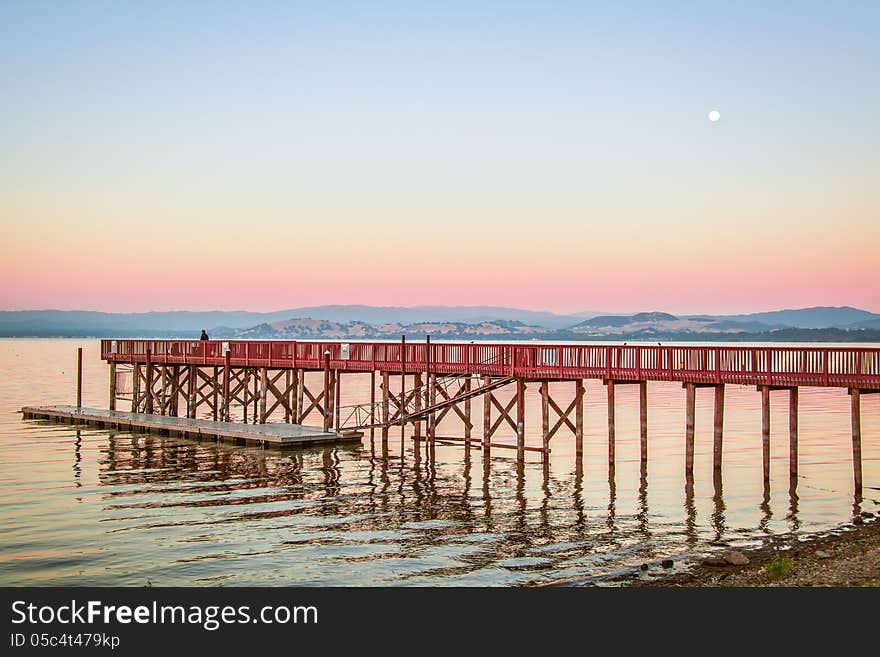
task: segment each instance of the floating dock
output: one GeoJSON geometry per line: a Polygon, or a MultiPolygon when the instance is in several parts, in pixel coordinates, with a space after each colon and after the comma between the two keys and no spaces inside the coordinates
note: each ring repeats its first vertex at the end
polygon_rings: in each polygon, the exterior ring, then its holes
{"type": "Polygon", "coordinates": [[[280,448],[354,442],[359,442],[363,434],[359,432],[325,432],[320,428],[297,424],[279,423],[248,424],[142,413],[137,413],[61,405],[57,406],[38,406],[24,407],[21,412],[24,418],[49,420],[91,425],[103,428],[114,428],[122,430],[142,430],[170,435],[177,435],[280,448]]]}

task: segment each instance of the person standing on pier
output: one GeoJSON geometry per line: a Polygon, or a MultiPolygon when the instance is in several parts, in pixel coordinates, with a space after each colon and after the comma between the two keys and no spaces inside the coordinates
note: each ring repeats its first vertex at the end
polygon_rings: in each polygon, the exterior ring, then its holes
{"type": "Polygon", "coordinates": [[[201,333],[200,340],[205,341],[209,340],[210,339],[205,329],[202,329],[201,333]]]}

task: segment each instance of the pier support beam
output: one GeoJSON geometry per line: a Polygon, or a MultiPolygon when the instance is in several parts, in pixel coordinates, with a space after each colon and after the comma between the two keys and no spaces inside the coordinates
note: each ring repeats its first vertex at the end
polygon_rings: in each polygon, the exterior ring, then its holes
{"type": "Polygon", "coordinates": [[[299,368],[298,372],[297,383],[296,402],[294,423],[303,424],[305,387],[305,371],[299,368]]]}
{"type": "Polygon", "coordinates": [[[583,413],[583,382],[579,380],[575,381],[575,393],[571,402],[563,409],[550,395],[548,380],[542,380],[540,384],[542,407],[542,436],[543,442],[542,447],[545,462],[547,461],[550,450],[549,444],[552,437],[563,427],[567,427],[575,437],[577,455],[582,453],[583,413]],[[551,410],[555,413],[556,418],[551,427],[551,410]],[[571,419],[572,414],[576,415],[575,420],[571,419]]]}
{"type": "Polygon", "coordinates": [[[542,443],[545,450],[549,450],[550,433],[549,426],[549,385],[548,381],[542,381],[540,384],[540,391],[542,403],[542,443]]]}
{"type": "MultiPolygon", "coordinates": [[[[417,412],[422,409],[422,401],[423,397],[422,386],[422,378],[421,373],[415,373],[413,377],[414,405],[414,410],[417,412]]],[[[415,447],[418,449],[421,436],[421,420],[417,419],[413,421],[413,432],[415,440],[415,447]]],[[[428,429],[428,433],[430,436],[430,432],[428,429]]]]}
{"type": "Polygon", "coordinates": [[[690,383],[685,383],[686,395],[686,425],[685,468],[687,476],[692,476],[693,472],[694,458],[695,426],[695,406],[696,388],[694,384],[690,383]]]}
{"type": "MultiPolygon", "coordinates": [[[[484,457],[490,453],[491,419],[491,393],[483,394],[483,429],[482,436],[484,457]]],[[[491,378],[487,376],[483,376],[483,386],[489,385],[491,378]]]]}
{"type": "Polygon", "coordinates": [[[82,349],[80,346],[77,350],[77,365],[76,404],[77,408],[82,408],[82,349]]]}
{"type": "Polygon", "coordinates": [[[861,391],[857,388],[851,388],[849,392],[851,399],[852,442],[852,451],[854,482],[855,495],[860,498],[862,489],[861,437],[861,426],[860,407],[861,391]]]}
{"type": "Polygon", "coordinates": [[[196,366],[188,366],[187,393],[187,404],[186,417],[191,418],[196,418],[196,394],[195,389],[197,382],[196,366]]]}
{"type": "Polygon", "coordinates": [[[218,366],[213,366],[212,389],[212,417],[215,422],[219,419],[218,412],[218,399],[219,385],[218,366]]]}
{"type": "Polygon", "coordinates": [[[517,424],[516,422],[517,442],[517,458],[520,462],[524,460],[525,446],[525,393],[526,387],[523,379],[517,379],[516,386],[517,424]]]}
{"type": "Polygon", "coordinates": [[[583,380],[579,379],[575,383],[576,388],[575,390],[576,408],[575,412],[576,416],[575,431],[575,450],[578,464],[581,464],[583,451],[583,431],[584,409],[584,387],[583,380]]]}
{"type": "MultiPolygon", "coordinates": [[[[470,451],[470,443],[472,427],[471,406],[471,399],[467,398],[464,402],[464,435],[466,447],[465,453],[469,455],[470,451]]],[[[467,376],[464,380],[462,388],[467,395],[471,390],[471,377],[467,376]]]]}
{"type": "Polygon", "coordinates": [[[109,410],[116,411],[117,381],[116,383],[117,373],[116,362],[110,362],[109,401],[109,410]]]}
{"type": "Polygon", "coordinates": [[[640,418],[640,461],[646,464],[648,456],[648,436],[647,397],[647,381],[639,381],[639,388],[640,418]]]}
{"type": "Polygon", "coordinates": [[[789,403],[789,471],[790,477],[795,478],[798,476],[798,402],[799,392],[797,387],[790,388],[789,403]]]}
{"type": "MultiPolygon", "coordinates": [[[[267,398],[268,389],[267,380],[267,367],[260,367],[260,388],[259,411],[259,423],[263,424],[266,422],[267,398]]],[[[323,431],[327,431],[326,426],[323,431]]]]}
{"type": "MultiPolygon", "coordinates": [[[[436,374],[432,372],[428,374],[427,379],[429,393],[428,394],[428,403],[431,408],[437,404],[437,389],[436,374]]],[[[436,426],[438,422],[438,418],[436,412],[432,411],[427,418],[427,433],[429,440],[433,443],[436,436],[436,426]]]]}
{"type": "Polygon", "coordinates": [[[132,389],[131,412],[133,413],[138,412],[140,404],[140,387],[141,377],[140,364],[134,363],[132,367],[132,389]]]}
{"type": "Polygon", "coordinates": [[[390,420],[389,385],[389,373],[386,371],[382,371],[381,374],[382,378],[382,382],[381,386],[382,390],[382,439],[383,448],[387,449],[389,431],[388,424],[390,420]]]}
{"type": "Polygon", "coordinates": [[[762,406],[762,452],[763,478],[764,482],[768,482],[770,478],[770,386],[759,386],[761,394],[762,406]]]}
{"type": "Polygon", "coordinates": [[[146,396],[145,401],[145,413],[153,413],[153,366],[151,360],[151,353],[149,349],[147,349],[146,356],[146,388],[145,392],[146,396]]]}
{"type": "Polygon", "coordinates": [[[334,422],[333,426],[338,432],[340,425],[340,416],[341,374],[338,370],[334,370],[331,377],[331,383],[333,390],[332,400],[332,405],[334,422]]]}
{"type": "Polygon", "coordinates": [[[714,386],[714,409],[713,454],[713,470],[720,471],[722,466],[723,442],[724,405],[725,397],[725,388],[724,384],[714,386]]]}
{"type": "Polygon", "coordinates": [[[608,432],[608,460],[609,470],[613,470],[615,466],[615,411],[614,384],[614,380],[606,380],[607,396],[608,432]]]}

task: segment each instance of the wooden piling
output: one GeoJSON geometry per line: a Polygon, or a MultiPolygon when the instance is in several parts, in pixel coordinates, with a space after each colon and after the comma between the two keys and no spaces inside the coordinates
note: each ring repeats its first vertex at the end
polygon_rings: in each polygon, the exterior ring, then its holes
{"type": "Polygon", "coordinates": [[[647,381],[639,381],[639,388],[640,418],[640,458],[641,462],[647,462],[648,454],[648,419],[647,410],[648,406],[647,393],[647,381]]]}
{"type": "Polygon", "coordinates": [[[694,459],[695,427],[695,407],[696,387],[691,383],[685,383],[686,395],[686,444],[685,449],[686,453],[685,458],[685,468],[687,476],[692,476],[693,471],[694,459]]]}
{"type": "MultiPolygon", "coordinates": [[[[413,374],[414,402],[414,407],[417,413],[422,407],[422,378],[420,373],[413,374]]],[[[421,421],[417,418],[413,423],[414,425],[413,430],[416,441],[415,444],[417,448],[421,434],[421,421]]],[[[426,419],[426,423],[430,423],[430,419],[426,419]]]]}
{"type": "Polygon", "coordinates": [[[390,415],[389,390],[389,384],[390,384],[388,371],[381,371],[382,381],[382,438],[383,447],[387,447],[389,428],[390,415]]]}
{"type": "Polygon", "coordinates": [[[153,413],[153,369],[151,357],[151,350],[147,347],[146,354],[146,373],[145,389],[145,413],[153,413]]]}
{"type": "Polygon", "coordinates": [[[330,395],[330,352],[325,350],[323,357],[323,406],[323,429],[325,432],[329,430],[330,422],[330,418],[329,411],[330,407],[329,403],[330,395]]]}
{"type": "Polygon", "coordinates": [[[170,414],[175,417],[179,416],[179,398],[181,394],[181,366],[175,364],[172,368],[172,394],[170,410],[170,414]]]}
{"type": "Polygon", "coordinates": [[[338,432],[340,425],[340,416],[341,412],[340,408],[341,390],[341,373],[337,370],[333,370],[331,378],[333,393],[332,414],[334,418],[334,427],[338,432]]]}
{"type": "Polygon", "coordinates": [[[219,385],[218,366],[213,366],[212,387],[212,401],[213,399],[212,417],[215,422],[219,419],[218,408],[218,399],[219,385]]]}
{"type": "Polygon", "coordinates": [[[860,398],[861,394],[858,388],[850,388],[851,404],[852,440],[852,450],[854,481],[854,487],[857,496],[861,497],[862,485],[861,437],[860,398]]]}
{"type": "Polygon", "coordinates": [[[798,473],[798,403],[799,391],[797,387],[790,388],[789,405],[789,472],[791,477],[797,477],[798,473]]]}
{"type": "Polygon", "coordinates": [[[109,410],[114,411],[116,410],[117,383],[116,385],[117,372],[116,363],[112,361],[110,362],[109,401],[109,410]]]}
{"type": "MultiPolygon", "coordinates": [[[[429,380],[428,384],[429,396],[428,403],[432,408],[437,402],[437,391],[436,374],[432,372],[429,376],[429,380]]],[[[435,412],[432,411],[428,416],[427,425],[428,437],[432,444],[436,436],[436,428],[437,418],[435,412]]]]}
{"type": "MultiPolygon", "coordinates": [[[[464,428],[464,437],[469,448],[465,450],[468,455],[470,450],[469,446],[471,437],[472,424],[471,413],[471,399],[468,397],[464,402],[464,413],[465,417],[464,428]]],[[[471,377],[467,376],[463,383],[463,389],[466,395],[471,392],[471,377]]]]}
{"type": "Polygon", "coordinates": [[[549,431],[549,384],[546,380],[540,382],[540,387],[542,415],[542,441],[546,457],[546,451],[549,450],[549,442],[550,438],[549,431]]]}
{"type": "MultiPolygon", "coordinates": [[[[375,384],[375,370],[370,370],[370,424],[372,425],[375,424],[375,407],[376,403],[375,384]]],[[[371,425],[370,432],[371,430],[371,437],[372,436],[374,429],[371,425]]]]}
{"type": "Polygon", "coordinates": [[[713,470],[720,470],[722,466],[723,440],[723,430],[725,389],[724,384],[714,386],[714,420],[713,443],[713,470]]]}
{"type": "Polygon", "coordinates": [[[615,463],[615,410],[614,387],[614,381],[610,379],[606,381],[607,395],[608,431],[608,464],[610,469],[614,469],[615,463]]]}
{"type": "Polygon", "coordinates": [[[167,366],[163,364],[160,370],[160,385],[161,391],[159,399],[160,415],[167,415],[167,397],[168,379],[167,366]]]}
{"type": "Polygon", "coordinates": [[[222,391],[223,399],[223,409],[222,420],[228,422],[230,418],[230,408],[231,404],[230,395],[230,371],[231,367],[230,360],[230,352],[226,351],[224,358],[223,389],[222,391]]]}
{"type": "Polygon", "coordinates": [[[582,460],[581,457],[583,453],[583,431],[584,409],[584,385],[582,379],[577,379],[575,383],[576,387],[576,420],[575,443],[575,448],[577,459],[577,463],[581,464],[582,460]]]}
{"type": "MultiPolygon", "coordinates": [[[[483,429],[482,436],[484,456],[489,454],[490,448],[491,413],[491,391],[482,393],[483,407],[483,429]]],[[[491,382],[490,376],[483,376],[483,385],[486,386],[491,382]]]]}
{"type": "Polygon", "coordinates": [[[291,371],[285,371],[285,404],[283,404],[284,410],[284,419],[285,423],[290,423],[291,421],[292,398],[294,396],[289,393],[291,386],[291,371]]]}
{"type": "MultiPolygon", "coordinates": [[[[267,379],[267,367],[260,367],[260,378],[259,423],[263,424],[266,423],[267,417],[267,394],[268,390],[267,379]]],[[[327,431],[326,426],[323,431],[327,431]]]]}
{"type": "MultiPolygon", "coordinates": [[[[248,420],[249,393],[250,379],[250,368],[245,368],[243,373],[242,394],[242,409],[243,423],[247,424],[248,420]]],[[[295,417],[293,422],[296,422],[295,417]]]]}
{"type": "Polygon", "coordinates": [[[763,481],[768,482],[770,478],[770,386],[760,386],[762,402],[762,453],[763,475],[763,481]]]}
{"type": "Polygon", "coordinates": [[[80,346],[77,350],[77,364],[76,403],[77,408],[82,408],[82,349],[80,346]]]}
{"type": "Polygon", "coordinates": [[[517,458],[521,463],[524,459],[525,449],[525,383],[522,378],[518,378],[516,391],[517,399],[517,458]]]}
{"type": "Polygon", "coordinates": [[[305,392],[305,371],[299,368],[298,373],[296,400],[296,415],[293,422],[299,424],[303,423],[304,396],[305,392]]]}
{"type": "Polygon", "coordinates": [[[141,377],[140,370],[140,363],[134,363],[132,367],[132,389],[131,412],[133,413],[138,412],[139,408],[140,386],[140,381],[141,377]]]}

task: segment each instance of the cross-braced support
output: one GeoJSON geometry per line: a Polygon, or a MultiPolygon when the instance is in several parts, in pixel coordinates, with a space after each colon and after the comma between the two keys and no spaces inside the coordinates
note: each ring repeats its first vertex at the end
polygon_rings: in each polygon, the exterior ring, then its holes
{"type": "Polygon", "coordinates": [[[549,390],[549,381],[545,380],[540,383],[542,406],[542,435],[545,460],[549,451],[549,442],[562,427],[566,427],[575,435],[576,454],[581,457],[583,450],[583,407],[584,387],[582,379],[575,381],[575,393],[573,399],[564,410],[552,397],[549,390]],[[551,409],[555,415],[553,423],[551,428],[551,409]],[[574,413],[574,420],[570,419],[574,413]]]}

